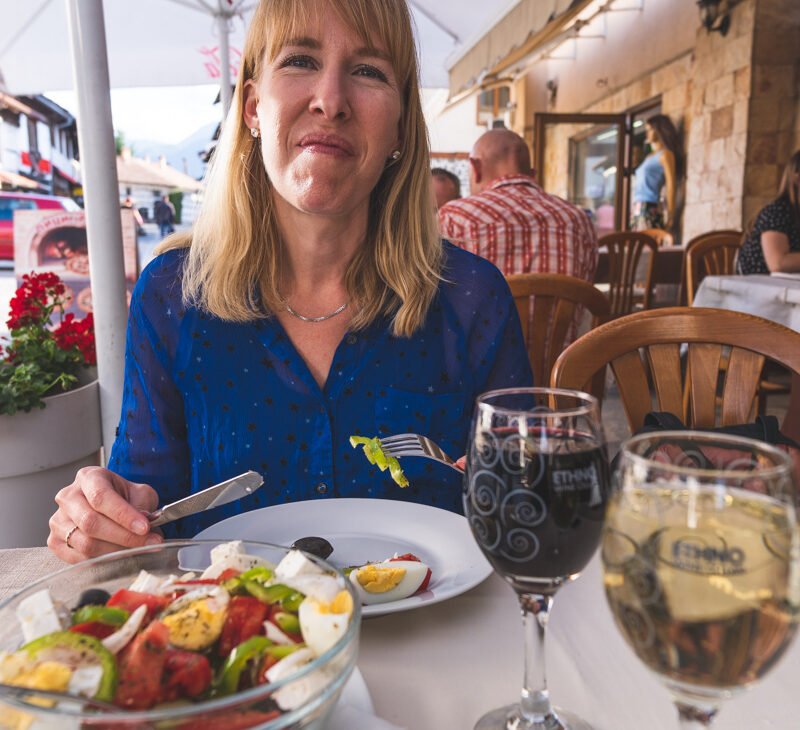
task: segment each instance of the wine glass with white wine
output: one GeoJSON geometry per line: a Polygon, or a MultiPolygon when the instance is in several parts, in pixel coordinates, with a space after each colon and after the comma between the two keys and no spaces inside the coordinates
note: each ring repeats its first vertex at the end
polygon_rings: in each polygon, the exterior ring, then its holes
{"type": "Polygon", "coordinates": [[[781,449],[750,439],[698,431],[648,433],[631,438],[622,448],[616,491],[610,500],[601,544],[605,591],[619,630],[642,662],[665,684],[678,708],[681,729],[710,727],[722,701],[746,688],[764,676],[782,656],[795,636],[800,606],[800,538],[795,512],[796,500],[791,461],[781,449]]]}

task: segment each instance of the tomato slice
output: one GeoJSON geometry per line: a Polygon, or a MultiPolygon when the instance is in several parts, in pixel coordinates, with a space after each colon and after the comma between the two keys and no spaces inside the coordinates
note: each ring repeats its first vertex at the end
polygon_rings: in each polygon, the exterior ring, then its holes
{"type": "Polygon", "coordinates": [[[120,589],[110,597],[106,605],[112,607],[118,607],[133,613],[139,606],[144,605],[147,607],[147,613],[145,621],[149,621],[169,604],[170,600],[168,596],[161,596],[153,594],[136,592],[125,589],[120,589]]]}
{"type": "Polygon", "coordinates": [[[236,577],[240,575],[240,571],[234,568],[226,568],[220,575],[217,580],[221,583],[236,577]]]}
{"type": "Polygon", "coordinates": [[[269,612],[269,606],[256,598],[249,596],[233,596],[228,605],[227,613],[217,648],[218,655],[226,658],[234,648],[249,638],[263,633],[263,624],[269,612]]]}
{"type": "Polygon", "coordinates": [[[165,657],[161,701],[172,701],[184,698],[194,698],[205,692],[210,686],[212,679],[212,670],[208,658],[196,652],[168,648],[165,657]]]}
{"type": "Polygon", "coordinates": [[[412,553],[405,553],[407,554],[400,555],[396,557],[391,558],[386,562],[403,561],[407,561],[422,562],[417,556],[412,553]]]}
{"type": "Polygon", "coordinates": [[[114,701],[119,706],[133,710],[147,709],[157,704],[161,696],[161,683],[165,665],[169,638],[169,628],[161,621],[153,621],[140,633],[132,641],[118,658],[119,668],[118,684],[114,701]]]}
{"type": "Polygon", "coordinates": [[[117,631],[118,627],[98,621],[88,621],[71,626],[68,630],[74,632],[92,636],[98,639],[104,639],[117,631]]]}
{"type": "Polygon", "coordinates": [[[416,594],[423,592],[428,588],[432,574],[432,570],[428,567],[426,575],[419,587],[415,593],[416,594]]]}

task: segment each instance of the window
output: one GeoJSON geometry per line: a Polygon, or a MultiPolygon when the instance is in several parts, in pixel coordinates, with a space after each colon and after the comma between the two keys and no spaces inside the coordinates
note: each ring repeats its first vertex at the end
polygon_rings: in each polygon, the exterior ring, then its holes
{"type": "Polygon", "coordinates": [[[510,86],[500,86],[485,90],[479,94],[477,102],[477,124],[484,125],[490,124],[499,119],[502,119],[510,103],[510,86]]]}

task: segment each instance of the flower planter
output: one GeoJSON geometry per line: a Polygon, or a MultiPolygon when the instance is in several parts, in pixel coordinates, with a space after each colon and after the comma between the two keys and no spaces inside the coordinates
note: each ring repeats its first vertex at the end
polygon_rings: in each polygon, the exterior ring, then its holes
{"type": "Polygon", "coordinates": [[[0,414],[0,548],[44,546],[49,532],[48,521],[56,508],[54,499],[57,492],[72,482],[76,471],[83,466],[100,464],[102,439],[100,410],[99,383],[95,380],[88,384],[65,393],[45,398],[46,408],[9,416],[0,414]]]}

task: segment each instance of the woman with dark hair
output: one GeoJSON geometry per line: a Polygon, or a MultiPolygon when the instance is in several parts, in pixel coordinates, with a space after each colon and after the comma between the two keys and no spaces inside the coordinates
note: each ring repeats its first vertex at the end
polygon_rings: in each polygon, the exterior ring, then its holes
{"type": "Polygon", "coordinates": [[[800,149],[790,157],[784,171],[777,197],[760,211],[755,221],[749,230],[738,257],[737,270],[739,274],[767,274],[773,272],[800,272],[800,149]]]}
{"type": "Polygon", "coordinates": [[[655,228],[666,229],[673,227],[675,221],[677,185],[680,179],[683,154],[679,133],[669,117],[659,113],[646,121],[646,141],[651,151],[635,171],[634,190],[634,210],[633,229],[640,230],[655,228]],[[662,204],[662,192],[665,192],[665,204],[662,204]]]}

